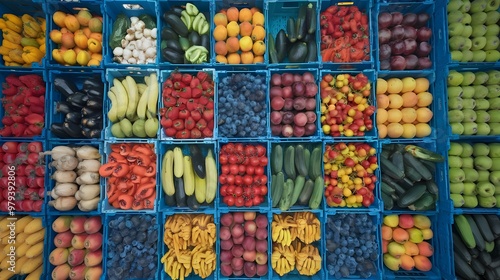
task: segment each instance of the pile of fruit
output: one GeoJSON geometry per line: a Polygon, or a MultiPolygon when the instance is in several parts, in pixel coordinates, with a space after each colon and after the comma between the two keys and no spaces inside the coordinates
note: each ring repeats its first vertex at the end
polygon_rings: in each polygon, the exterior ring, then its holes
{"type": "Polygon", "coordinates": [[[433,98],[432,93],[428,92],[429,88],[429,80],[426,78],[418,78],[407,77],[403,78],[388,78],[387,80],[379,78],[377,80],[377,93],[376,97],[377,103],[377,126],[379,138],[405,138],[426,137],[430,135],[432,130],[429,124],[433,117],[433,112],[427,107],[432,104],[433,98]]]}
{"type": "Polygon", "coordinates": [[[453,234],[453,243],[455,270],[456,275],[465,279],[496,279],[500,278],[500,256],[498,248],[500,241],[500,220],[498,216],[494,215],[486,215],[477,214],[473,215],[460,215],[454,216],[455,224],[453,234]]]}
{"type": "Polygon", "coordinates": [[[309,72],[305,72],[302,74],[284,73],[282,74],[276,73],[272,75],[271,80],[270,99],[271,113],[270,117],[271,127],[271,134],[274,136],[293,137],[312,136],[317,134],[317,127],[316,123],[317,119],[316,111],[318,87],[313,73],[309,72]]]}
{"type": "Polygon", "coordinates": [[[162,160],[161,177],[161,183],[165,196],[165,204],[171,207],[188,207],[193,210],[197,210],[203,205],[210,205],[215,200],[217,189],[217,168],[212,150],[202,151],[199,145],[192,144],[187,147],[178,146],[165,152],[162,160]],[[189,150],[189,154],[182,151],[184,150],[189,150]]]}
{"type": "Polygon", "coordinates": [[[373,217],[368,214],[339,214],[332,216],[328,216],[325,227],[326,235],[326,249],[327,265],[326,269],[328,274],[336,279],[344,279],[350,276],[358,276],[366,279],[374,276],[377,272],[377,261],[379,257],[378,250],[378,240],[376,234],[377,226],[373,221],[373,217]]]}
{"type": "Polygon", "coordinates": [[[470,1],[456,0],[450,0],[447,5],[448,19],[449,49],[451,53],[451,60],[461,62],[495,62],[500,60],[500,53],[497,49],[500,43],[499,37],[500,31],[499,23],[500,15],[498,11],[500,4],[498,1],[475,0],[470,1]]]}
{"type": "Polygon", "coordinates": [[[450,189],[450,197],[453,201],[454,207],[474,208],[479,207],[487,208],[500,207],[500,143],[494,143],[487,144],[483,143],[477,143],[471,144],[467,143],[451,142],[448,154],[450,189]]]}
{"type": "Polygon", "coordinates": [[[370,40],[369,19],[366,11],[360,11],[357,6],[349,6],[332,5],[321,12],[320,16],[321,36],[321,53],[323,62],[346,63],[368,61],[370,60],[370,40]]]}
{"type": "Polygon", "coordinates": [[[228,206],[243,207],[248,207],[257,206],[263,203],[267,202],[267,197],[268,190],[267,185],[268,179],[266,170],[268,165],[267,148],[260,144],[227,143],[221,146],[219,153],[219,161],[220,169],[219,173],[220,193],[223,203],[228,206]]]}
{"type": "Polygon", "coordinates": [[[52,159],[50,166],[56,168],[52,174],[51,179],[55,181],[55,186],[46,194],[51,196],[53,200],[49,201],[48,205],[59,211],[70,211],[77,207],[81,211],[86,212],[98,209],[100,198],[100,179],[99,170],[101,166],[99,149],[91,146],[86,145],[77,147],[63,146],[54,146],[51,151],[43,153],[45,155],[50,155],[52,159]]]}
{"type": "Polygon", "coordinates": [[[185,6],[173,6],[167,11],[162,16],[164,22],[168,24],[161,31],[161,50],[162,58],[168,62],[175,64],[198,64],[205,63],[210,61],[210,24],[207,16],[191,3],[186,3],[185,6]]]}
{"type": "MultiPolygon", "coordinates": [[[[316,62],[318,59],[316,39],[317,23],[317,19],[316,8],[313,3],[298,6],[298,17],[289,17],[286,24],[286,29],[280,29],[276,35],[275,40],[270,32],[268,35],[270,44],[268,46],[270,63],[282,63],[286,61],[290,63],[299,63],[316,62]]],[[[269,9],[272,9],[272,5],[282,4],[280,1],[269,5],[269,9]]]]}
{"type": "Polygon", "coordinates": [[[417,14],[411,12],[403,14],[400,12],[383,12],[378,15],[379,58],[381,70],[412,70],[416,69],[420,70],[432,68],[432,62],[429,56],[432,50],[432,46],[429,42],[432,38],[432,29],[427,27],[430,16],[425,12],[417,14]]]}
{"type": "Polygon", "coordinates": [[[45,124],[45,97],[46,91],[45,82],[41,76],[36,74],[22,75],[16,75],[12,74],[7,76],[2,84],[2,90],[3,98],[1,99],[4,112],[1,122],[4,126],[0,130],[0,136],[5,137],[31,137],[41,135],[45,124]]]}
{"type": "Polygon", "coordinates": [[[220,272],[222,276],[228,277],[232,276],[239,277],[244,275],[249,278],[266,276],[268,273],[268,219],[266,214],[258,214],[254,212],[235,212],[222,215],[220,221],[221,225],[219,234],[220,238],[220,272]]]}
{"type": "Polygon", "coordinates": [[[158,241],[159,235],[158,230],[158,224],[155,215],[136,214],[132,215],[118,215],[108,219],[108,232],[106,237],[107,245],[106,267],[107,271],[106,279],[117,280],[129,278],[134,279],[155,279],[157,275],[158,251],[158,241]]]}
{"type": "Polygon", "coordinates": [[[272,174],[271,183],[271,195],[272,207],[278,207],[283,211],[289,210],[294,205],[308,206],[312,209],[317,209],[321,204],[323,198],[324,182],[322,175],[321,162],[322,150],[322,146],[308,147],[301,144],[292,144],[284,149],[282,145],[277,144],[272,147],[271,162],[271,170],[272,174]]]}
{"type": "Polygon", "coordinates": [[[24,14],[20,17],[13,14],[3,14],[0,23],[0,30],[2,31],[3,39],[0,48],[0,53],[2,56],[5,66],[16,66],[31,67],[33,63],[38,63],[40,64],[46,53],[45,37],[46,27],[46,22],[45,18],[38,17],[34,18],[28,14],[24,14]]]}
{"type": "Polygon", "coordinates": [[[71,14],[61,11],[57,11],[52,15],[52,19],[55,24],[61,30],[55,29],[51,30],[49,34],[51,41],[58,46],[52,50],[52,58],[58,63],[62,65],[69,66],[79,65],[80,66],[100,66],[102,59],[102,37],[103,23],[102,16],[92,15],[88,9],[80,9],[76,15],[71,14]]]}
{"type": "Polygon", "coordinates": [[[100,279],[102,272],[102,245],[103,241],[102,230],[102,222],[100,216],[84,217],[86,216],[60,216],[52,222],[52,229],[56,234],[53,240],[53,244],[55,247],[51,252],[49,256],[49,263],[54,266],[53,271],[48,271],[54,279],[100,279]]]}
{"type": "Polygon", "coordinates": [[[377,179],[375,172],[378,168],[376,152],[375,148],[366,143],[345,143],[341,142],[336,144],[326,145],[323,156],[324,168],[324,178],[326,203],[330,207],[369,207],[375,200],[374,190],[377,179]]]}
{"type": "Polygon", "coordinates": [[[109,205],[116,209],[133,210],[154,209],[156,197],[156,162],[157,156],[156,156],[154,144],[124,143],[119,144],[110,144],[111,150],[106,163],[99,168],[99,173],[101,177],[107,178],[106,189],[106,193],[109,205]]]}
{"type": "Polygon", "coordinates": [[[184,279],[193,272],[204,280],[212,274],[216,267],[216,252],[214,247],[216,239],[216,228],[213,215],[200,214],[196,215],[178,214],[174,214],[166,219],[164,227],[164,234],[163,239],[164,243],[167,247],[167,251],[160,261],[164,264],[164,271],[172,280],[184,279]]]}
{"type": "Polygon", "coordinates": [[[267,132],[267,113],[266,94],[268,87],[265,75],[246,73],[234,73],[222,78],[219,72],[219,79],[221,79],[218,85],[218,114],[217,118],[218,132],[218,137],[253,137],[266,136],[267,132]]]}
{"type": "Polygon", "coordinates": [[[500,134],[500,116],[497,112],[500,108],[500,71],[496,70],[491,70],[487,72],[480,71],[475,73],[470,71],[458,72],[452,69],[449,73],[447,81],[448,86],[447,90],[448,94],[448,116],[452,133],[460,135],[496,135],[500,134]]]}
{"type": "Polygon", "coordinates": [[[390,144],[384,146],[380,157],[381,171],[381,181],[382,199],[384,203],[384,210],[390,210],[396,208],[408,209],[416,211],[430,210],[434,209],[438,196],[438,187],[434,180],[436,163],[444,162],[444,157],[439,154],[418,146],[412,145],[390,144]]]}
{"type": "Polygon", "coordinates": [[[13,211],[18,212],[41,212],[44,201],[45,191],[44,177],[45,177],[45,160],[38,155],[43,149],[42,143],[38,142],[15,142],[9,141],[3,143],[1,147],[0,154],[1,158],[0,163],[1,170],[0,181],[0,187],[2,194],[0,197],[0,211],[5,212],[13,211]]]}
{"type": "Polygon", "coordinates": [[[104,95],[104,85],[99,75],[88,75],[87,73],[81,87],[77,86],[74,80],[69,77],[57,76],[52,82],[54,91],[52,93],[55,100],[58,92],[60,101],[56,102],[54,115],[64,114],[63,122],[51,122],[50,131],[58,138],[100,138],[103,125],[103,114],[102,110],[104,95]]]}
{"type": "Polygon", "coordinates": [[[264,42],[266,35],[266,31],[264,27],[265,18],[263,13],[256,7],[250,8],[243,8],[239,10],[234,6],[229,8],[220,10],[213,18],[215,26],[213,33],[213,37],[216,41],[215,48],[216,57],[215,59],[217,63],[230,64],[250,64],[263,63],[266,46],[264,42]]]}
{"type": "Polygon", "coordinates": [[[212,77],[208,72],[200,71],[195,74],[183,73],[175,71],[163,82],[162,93],[163,108],[159,109],[161,118],[160,123],[166,136],[176,139],[192,139],[209,138],[213,137],[214,123],[214,82],[212,77]]]}
{"type": "Polygon", "coordinates": [[[322,79],[320,83],[321,109],[321,120],[322,130],[325,135],[336,137],[347,136],[347,137],[358,136],[364,136],[366,132],[371,131],[374,126],[372,116],[375,111],[375,107],[369,104],[374,101],[370,97],[372,85],[368,79],[362,72],[356,75],[342,74],[335,76],[327,73],[322,79]]]}
{"type": "Polygon", "coordinates": [[[434,253],[434,247],[429,243],[433,236],[433,232],[431,228],[431,222],[428,217],[421,215],[414,215],[402,214],[400,215],[389,215],[384,217],[382,228],[382,248],[384,265],[392,271],[399,271],[400,268],[406,271],[410,271],[415,269],[419,271],[430,271],[433,267],[430,259],[434,253]]]}
{"type": "Polygon", "coordinates": [[[315,275],[321,270],[322,264],[322,258],[319,251],[319,244],[315,243],[321,239],[321,225],[319,220],[312,212],[294,212],[296,213],[279,214],[274,214],[271,226],[273,245],[271,259],[272,268],[280,277],[293,271],[296,269],[300,275],[311,276],[315,275]]]}
{"type": "Polygon", "coordinates": [[[121,80],[114,78],[109,91],[108,96],[111,101],[111,105],[107,115],[111,123],[111,133],[114,137],[121,138],[137,137],[142,138],[148,137],[151,138],[156,138],[159,127],[159,123],[157,113],[159,93],[158,85],[157,74],[153,72],[148,76],[144,76],[144,83],[137,83],[135,79],[130,76],[126,76],[125,79],[121,80]]]}

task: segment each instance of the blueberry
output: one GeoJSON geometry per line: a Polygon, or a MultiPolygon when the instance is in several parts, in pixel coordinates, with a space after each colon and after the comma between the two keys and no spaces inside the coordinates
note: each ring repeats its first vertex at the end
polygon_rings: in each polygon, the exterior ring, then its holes
{"type": "Polygon", "coordinates": [[[338,266],[343,266],[344,265],[344,261],[342,260],[338,260],[337,263],[338,266]]]}
{"type": "Polygon", "coordinates": [[[350,275],[350,271],[349,270],[346,266],[342,266],[340,269],[340,271],[342,275],[342,277],[348,277],[350,275]]]}
{"type": "Polygon", "coordinates": [[[118,229],[122,230],[126,228],[125,223],[126,222],[120,222],[118,225],[118,229]]]}
{"type": "Polygon", "coordinates": [[[336,248],[338,249],[335,249],[334,253],[337,255],[341,254],[342,253],[340,248],[336,248]]]}
{"type": "Polygon", "coordinates": [[[355,252],[354,249],[349,249],[347,254],[350,256],[353,256],[355,252]]]}
{"type": "Polygon", "coordinates": [[[344,238],[341,242],[341,246],[345,246],[344,247],[348,245],[348,241],[345,239],[344,238]]]}
{"type": "Polygon", "coordinates": [[[342,255],[341,253],[338,257],[340,258],[338,259],[345,260],[346,256],[343,252],[342,255]]]}
{"type": "Polygon", "coordinates": [[[350,250],[346,247],[342,247],[341,249],[341,253],[344,254],[348,253],[348,250],[350,250]]]}
{"type": "Polygon", "coordinates": [[[150,263],[148,266],[148,268],[152,270],[156,268],[156,263],[150,263]]]}
{"type": "Polygon", "coordinates": [[[337,279],[341,279],[342,277],[342,275],[338,270],[335,274],[335,278],[337,279]]]}
{"type": "Polygon", "coordinates": [[[333,263],[335,263],[336,259],[336,256],[333,254],[329,254],[327,258],[328,262],[333,263]]]}

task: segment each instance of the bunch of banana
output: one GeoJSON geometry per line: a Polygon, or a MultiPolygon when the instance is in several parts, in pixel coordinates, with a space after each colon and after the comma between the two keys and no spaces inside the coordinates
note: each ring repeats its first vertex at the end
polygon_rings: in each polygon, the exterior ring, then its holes
{"type": "Polygon", "coordinates": [[[310,244],[321,239],[321,232],[320,223],[319,219],[313,214],[310,212],[296,212],[293,219],[297,225],[296,229],[297,233],[297,238],[306,244],[310,244]]]}
{"type": "Polygon", "coordinates": [[[213,246],[208,246],[198,245],[193,249],[192,254],[192,266],[194,273],[201,277],[202,279],[206,279],[212,274],[215,269],[216,265],[216,255],[213,246]]]}
{"type": "Polygon", "coordinates": [[[0,279],[9,279],[15,275],[28,275],[25,279],[31,280],[34,279],[41,279],[41,275],[43,271],[43,255],[45,232],[41,218],[34,218],[30,216],[15,216],[11,217],[0,217],[0,236],[1,240],[0,249],[3,252],[0,255],[0,279]],[[15,248],[15,266],[12,270],[13,265],[9,261],[12,247],[15,248]],[[9,226],[13,221],[16,225],[11,229],[15,232],[15,236],[12,236],[9,226]],[[15,238],[15,244],[13,242],[15,238]]]}
{"type": "Polygon", "coordinates": [[[296,261],[294,248],[291,246],[285,246],[278,244],[273,247],[273,252],[271,258],[272,269],[281,276],[282,276],[294,270],[295,268],[296,261]]]}
{"type": "Polygon", "coordinates": [[[171,215],[166,221],[164,227],[165,230],[164,235],[164,243],[169,247],[175,248],[176,250],[180,249],[183,250],[187,249],[190,243],[192,230],[191,218],[190,215],[185,214],[171,215]]]}
{"type": "Polygon", "coordinates": [[[191,244],[201,246],[212,246],[215,244],[216,236],[216,227],[213,220],[213,216],[201,214],[196,216],[192,220],[192,225],[191,244]]]}
{"type": "Polygon", "coordinates": [[[183,250],[179,251],[175,250],[170,250],[162,257],[161,261],[164,265],[164,270],[173,280],[178,279],[184,279],[189,276],[192,271],[192,254],[191,250],[183,250]]]}
{"type": "Polygon", "coordinates": [[[301,275],[311,276],[316,274],[321,268],[321,263],[322,259],[317,248],[311,245],[306,245],[301,248],[297,248],[296,261],[296,267],[298,271],[301,275]]]}
{"type": "Polygon", "coordinates": [[[108,118],[112,122],[111,133],[114,137],[121,138],[140,137],[138,138],[152,137],[156,137],[159,127],[159,123],[157,113],[157,109],[159,94],[158,82],[156,73],[153,73],[148,76],[144,77],[144,83],[137,83],[130,75],[121,81],[117,78],[113,79],[113,85],[108,92],[108,96],[111,101],[111,106],[107,114],[108,118]]]}
{"type": "Polygon", "coordinates": [[[279,215],[273,215],[272,230],[272,241],[280,244],[284,246],[290,246],[292,242],[296,239],[297,235],[296,236],[297,231],[293,229],[297,226],[292,216],[288,215],[279,215]]]}

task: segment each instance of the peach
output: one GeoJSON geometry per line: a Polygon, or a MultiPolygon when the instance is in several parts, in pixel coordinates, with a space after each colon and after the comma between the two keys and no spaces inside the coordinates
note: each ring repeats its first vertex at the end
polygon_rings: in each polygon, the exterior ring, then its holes
{"type": "Polygon", "coordinates": [[[59,30],[55,30],[54,28],[49,34],[50,39],[55,43],[57,44],[61,44],[62,42],[62,32],[59,30]]]}
{"type": "Polygon", "coordinates": [[[414,225],[416,228],[423,229],[430,229],[431,225],[431,221],[429,218],[429,217],[422,215],[413,215],[414,225]]]}
{"type": "Polygon", "coordinates": [[[70,225],[70,229],[73,234],[80,234],[85,232],[84,225],[85,222],[87,218],[83,216],[77,216],[75,217],[74,217],[70,225]]]}
{"type": "Polygon", "coordinates": [[[93,53],[101,53],[102,51],[102,46],[101,42],[93,38],[89,38],[91,39],[88,39],[88,50],[92,52],[93,53]]]}
{"type": "Polygon", "coordinates": [[[59,265],[54,268],[51,275],[53,280],[61,280],[68,279],[70,273],[71,267],[66,263],[63,264],[59,265]]]}
{"type": "Polygon", "coordinates": [[[395,228],[392,235],[395,242],[402,244],[403,244],[409,239],[409,235],[407,231],[401,228],[395,228]]]}
{"type": "Polygon", "coordinates": [[[403,98],[401,95],[397,94],[391,94],[387,97],[389,97],[389,108],[394,109],[398,109],[402,107],[404,102],[403,98]]]}
{"type": "Polygon", "coordinates": [[[88,37],[90,37],[91,33],[92,33],[90,29],[87,27],[86,27],[82,29],[83,33],[88,37]]]}
{"type": "Polygon", "coordinates": [[[409,235],[409,240],[414,243],[421,243],[423,240],[423,235],[421,230],[416,228],[410,228],[412,229],[407,229],[407,231],[409,235]]]}
{"type": "Polygon", "coordinates": [[[381,229],[382,231],[382,239],[385,240],[391,240],[392,238],[393,231],[391,227],[384,225],[383,224],[381,229]]]}
{"type": "Polygon", "coordinates": [[[60,49],[54,49],[52,52],[52,57],[57,63],[61,64],[65,64],[63,57],[64,52],[60,49]]]}
{"type": "Polygon", "coordinates": [[[52,18],[55,24],[61,28],[67,27],[65,25],[65,23],[66,13],[60,11],[56,11],[53,15],[52,18]]]}
{"type": "Polygon", "coordinates": [[[68,216],[58,216],[60,217],[56,218],[52,224],[52,228],[55,232],[60,233],[62,233],[68,231],[70,228],[72,217],[68,216]]]}
{"type": "Polygon", "coordinates": [[[61,42],[63,47],[70,49],[75,47],[76,45],[74,41],[74,37],[73,33],[69,32],[62,34],[62,38],[61,42]]]}
{"type": "Polygon", "coordinates": [[[64,23],[66,27],[69,31],[74,32],[80,29],[80,24],[76,16],[68,14],[65,18],[64,21],[64,23]]]}
{"type": "Polygon", "coordinates": [[[386,108],[389,106],[389,97],[387,95],[381,94],[376,96],[377,106],[379,108],[385,109],[386,108]]]}
{"type": "Polygon", "coordinates": [[[413,257],[415,264],[415,268],[421,271],[430,271],[432,268],[432,264],[430,260],[427,257],[420,255],[413,257]]]}
{"type": "Polygon", "coordinates": [[[101,33],[93,32],[87,37],[90,38],[94,39],[100,42],[102,42],[102,35],[101,33]]]}
{"type": "Polygon", "coordinates": [[[418,101],[418,95],[413,92],[407,92],[402,95],[403,101],[403,107],[410,108],[417,105],[418,101]]]}
{"type": "Polygon", "coordinates": [[[66,263],[68,259],[69,253],[68,249],[64,248],[56,248],[50,253],[49,258],[49,262],[53,265],[55,266],[60,265],[66,263]]]}
{"type": "Polygon", "coordinates": [[[92,17],[92,15],[88,10],[84,9],[81,9],[76,16],[77,19],[81,26],[86,27],[88,26],[89,22],[92,17]]]}
{"type": "Polygon", "coordinates": [[[97,17],[93,17],[93,18],[89,20],[88,25],[91,31],[94,32],[102,33],[102,20],[97,17]]]}
{"type": "Polygon", "coordinates": [[[82,249],[86,248],[84,246],[85,239],[86,239],[88,235],[86,234],[78,234],[74,236],[72,240],[72,244],[73,248],[78,249],[82,249]]]}
{"type": "Polygon", "coordinates": [[[85,232],[88,234],[92,234],[97,232],[101,230],[102,224],[101,217],[99,216],[94,216],[90,217],[85,221],[84,226],[85,232]]]}
{"type": "Polygon", "coordinates": [[[399,227],[406,229],[411,228],[414,226],[414,223],[412,215],[406,214],[402,214],[400,215],[399,216],[399,227]]]}
{"type": "Polygon", "coordinates": [[[383,260],[386,267],[393,271],[398,271],[401,263],[401,260],[389,254],[384,254],[383,256],[383,260]]]}
{"type": "Polygon", "coordinates": [[[71,252],[68,257],[68,264],[73,267],[76,266],[77,266],[83,263],[86,251],[87,250],[80,249],[76,249],[72,251],[71,252]]]}
{"type": "Polygon", "coordinates": [[[425,123],[429,122],[432,118],[433,117],[433,113],[429,108],[425,107],[421,108],[419,108],[416,110],[417,114],[417,121],[421,123],[425,123]]]}
{"type": "Polygon", "coordinates": [[[431,93],[427,92],[422,92],[417,95],[418,99],[418,101],[417,106],[421,107],[425,107],[429,106],[432,102],[433,101],[433,97],[431,93]]]}
{"type": "Polygon", "coordinates": [[[421,230],[424,238],[424,240],[428,240],[432,239],[433,235],[433,231],[430,229],[423,229],[421,230]]]}
{"type": "Polygon", "coordinates": [[[67,232],[59,233],[54,237],[54,245],[59,248],[67,248],[71,246],[71,242],[74,234],[69,231],[65,231],[67,232]]]}
{"type": "Polygon", "coordinates": [[[419,251],[419,254],[426,257],[430,257],[433,255],[434,251],[434,250],[433,246],[429,243],[425,241],[424,241],[418,244],[419,251]]]}
{"type": "Polygon", "coordinates": [[[71,268],[70,273],[69,275],[70,279],[85,279],[85,272],[86,266],[82,264],[83,265],[76,266],[71,268]]]}
{"type": "Polygon", "coordinates": [[[102,267],[98,265],[98,266],[91,267],[87,267],[85,271],[85,279],[94,280],[99,280],[102,274],[102,267]]]}
{"type": "Polygon", "coordinates": [[[414,256],[419,254],[419,249],[418,245],[412,242],[407,241],[407,242],[404,243],[405,251],[406,254],[410,256],[414,256]]]}
{"type": "Polygon", "coordinates": [[[413,269],[415,265],[414,259],[411,256],[407,255],[403,255],[400,257],[401,263],[400,267],[405,270],[409,271],[413,269]]]}
{"type": "Polygon", "coordinates": [[[89,235],[84,242],[84,247],[89,250],[91,251],[95,251],[101,248],[102,242],[102,234],[98,232],[89,235]]]}
{"type": "Polygon", "coordinates": [[[85,265],[89,267],[97,265],[101,263],[102,259],[102,250],[96,250],[98,251],[88,252],[87,253],[85,257],[84,260],[85,265]]]}
{"type": "Polygon", "coordinates": [[[87,66],[99,66],[100,64],[102,59],[98,59],[92,58],[92,60],[91,58],[87,64],[87,66]]]}
{"type": "Polygon", "coordinates": [[[383,238],[382,243],[382,250],[384,254],[388,252],[388,247],[387,249],[389,242],[388,240],[384,240],[383,238]]]}
{"type": "Polygon", "coordinates": [[[405,254],[405,247],[401,244],[394,242],[390,242],[387,247],[388,251],[389,254],[397,258],[398,258],[402,255],[405,254]]]}

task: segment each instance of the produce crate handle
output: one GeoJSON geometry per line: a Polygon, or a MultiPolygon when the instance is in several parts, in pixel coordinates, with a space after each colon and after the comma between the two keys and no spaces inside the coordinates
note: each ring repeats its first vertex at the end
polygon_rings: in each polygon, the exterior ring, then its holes
{"type": "Polygon", "coordinates": [[[339,2],[338,5],[341,6],[354,5],[354,2],[339,2]]]}
{"type": "Polygon", "coordinates": [[[143,10],[144,8],[139,4],[123,4],[124,9],[133,10],[143,10]]]}

